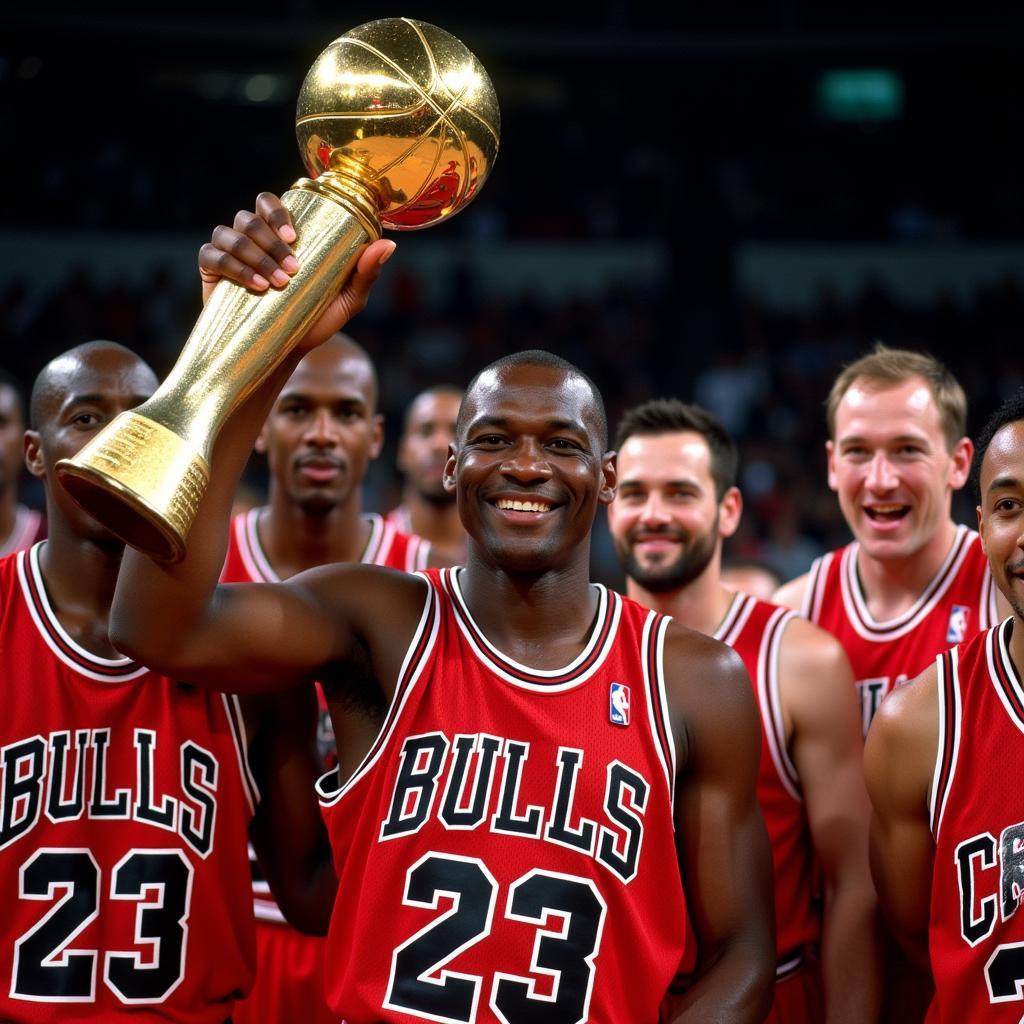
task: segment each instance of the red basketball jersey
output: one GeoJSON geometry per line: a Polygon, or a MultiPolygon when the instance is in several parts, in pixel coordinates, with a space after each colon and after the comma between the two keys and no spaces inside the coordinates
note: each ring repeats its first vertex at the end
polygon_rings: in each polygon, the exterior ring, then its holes
{"type": "Polygon", "coordinates": [[[772,847],[777,936],[778,976],[785,977],[800,965],[802,947],[820,940],[820,923],[812,901],[813,847],[805,812],[799,776],[787,750],[779,684],[779,660],[783,634],[795,613],[738,592],[714,636],[734,649],[743,660],[757,697],[762,727],[762,747],[757,792],[772,847]]]}
{"type": "MultiPolygon", "coordinates": [[[[259,537],[258,524],[264,508],[254,508],[232,517],[226,558],[220,579],[224,583],[280,582],[280,578],[266,556],[259,537]]],[[[401,533],[377,514],[369,514],[364,517],[370,523],[371,533],[360,560],[364,564],[371,564],[411,572],[425,567],[430,551],[430,544],[421,537],[401,533]]],[[[281,922],[285,920],[256,862],[254,852],[250,850],[253,867],[253,893],[255,914],[260,919],[281,922]]],[[[322,692],[318,686],[320,713],[317,734],[319,754],[325,770],[337,762],[333,729],[322,692]]]]}
{"type": "MultiPolygon", "coordinates": [[[[271,565],[263,549],[259,536],[258,523],[266,508],[255,508],[234,516],[231,525],[227,555],[221,577],[221,582],[279,582],[280,578],[271,565]]],[[[426,568],[430,553],[430,543],[420,536],[403,533],[377,513],[369,513],[363,517],[370,527],[370,535],[359,561],[364,564],[378,565],[409,572],[413,572],[426,568]]]]}
{"type": "Polygon", "coordinates": [[[932,663],[936,655],[994,625],[998,618],[996,592],[978,534],[960,525],[945,561],[913,606],[898,618],[880,622],[871,617],[857,572],[858,542],[819,558],[812,566],[801,614],[834,635],[844,647],[856,680],[861,704],[864,735],[881,701],[894,688],[917,676],[932,663]]]}
{"type": "Polygon", "coordinates": [[[413,534],[411,518],[408,508],[404,504],[400,504],[383,515],[385,522],[392,524],[398,531],[409,534],[413,534]]]}
{"type": "Polygon", "coordinates": [[[46,536],[46,522],[41,512],[31,509],[26,506],[18,504],[15,511],[15,523],[9,535],[0,541],[0,558],[23,549],[27,549],[46,536]]]}
{"type": "Polygon", "coordinates": [[[230,1015],[234,999],[250,986],[254,967],[253,920],[245,840],[256,797],[246,760],[241,715],[236,698],[178,684],[127,659],[102,659],[88,653],[67,635],[50,607],[38,568],[40,545],[0,560],[0,684],[6,692],[0,723],[0,901],[5,939],[0,945],[0,1020],[7,1022],[102,1022],[131,1013],[132,1020],[218,1024],[230,1015]]]}
{"type": "Polygon", "coordinates": [[[935,844],[929,927],[929,950],[936,991],[927,1019],[928,1023],[972,1021],[1017,1024],[1024,1016],[1024,913],[1019,912],[1024,892],[1024,799],[1020,786],[1024,756],[1024,685],[1007,649],[1015,619],[1011,618],[938,658],[938,680],[940,740],[931,790],[931,826],[935,844]]]}
{"type": "Polygon", "coordinates": [[[686,945],[686,909],[672,826],[674,754],[665,706],[662,660],[667,619],[601,587],[597,623],[583,652],[563,670],[539,671],[509,660],[481,634],[461,594],[456,570],[430,571],[423,615],[405,659],[391,708],[377,741],[356,773],[342,785],[335,771],[318,783],[340,882],[328,938],[328,1002],[348,1023],[450,1021],[528,1024],[542,1020],[597,1022],[653,1021],[686,945]]]}

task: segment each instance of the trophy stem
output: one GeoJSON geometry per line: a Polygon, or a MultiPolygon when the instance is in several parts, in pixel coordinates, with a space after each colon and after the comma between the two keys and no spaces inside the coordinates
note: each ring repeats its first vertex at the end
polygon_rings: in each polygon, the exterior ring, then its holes
{"type": "Polygon", "coordinates": [[[74,457],[57,463],[58,478],[76,501],[123,540],[157,558],[176,562],[184,556],[186,538],[207,485],[213,444],[225,419],[271,375],[336,294],[352,271],[364,244],[381,236],[379,226],[368,217],[374,206],[373,193],[359,183],[329,172],[316,182],[302,179],[281,198],[292,215],[297,235],[294,251],[300,267],[286,287],[257,294],[224,280],[215,288],[170,375],[152,397],[135,410],[119,415],[74,457]]]}

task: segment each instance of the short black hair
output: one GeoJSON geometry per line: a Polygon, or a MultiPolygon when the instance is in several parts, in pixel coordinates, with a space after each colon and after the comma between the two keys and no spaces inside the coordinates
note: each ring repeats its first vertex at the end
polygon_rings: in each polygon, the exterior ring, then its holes
{"type": "Polygon", "coordinates": [[[604,401],[600,391],[592,379],[574,364],[563,358],[545,350],[532,349],[506,355],[486,366],[474,375],[466,389],[465,397],[460,408],[457,424],[457,436],[461,437],[465,427],[466,412],[468,404],[466,400],[472,393],[479,379],[486,373],[493,371],[499,375],[506,370],[526,366],[544,367],[557,370],[583,381],[589,389],[598,421],[600,448],[602,453],[608,449],[608,432],[607,417],[604,401]]]}
{"type": "Polygon", "coordinates": [[[1014,394],[1005,400],[991,416],[979,434],[972,470],[972,477],[976,494],[981,499],[981,491],[980,478],[982,461],[996,433],[1008,424],[1024,419],[1024,386],[1014,394]]]}
{"type": "Polygon", "coordinates": [[[728,489],[736,485],[739,461],[738,450],[732,438],[720,420],[708,410],[698,405],[684,402],[676,398],[656,398],[626,411],[620,423],[615,438],[615,447],[618,451],[632,435],[651,436],[669,433],[691,432],[699,434],[707,443],[711,456],[711,472],[715,483],[717,500],[721,500],[728,489]]]}

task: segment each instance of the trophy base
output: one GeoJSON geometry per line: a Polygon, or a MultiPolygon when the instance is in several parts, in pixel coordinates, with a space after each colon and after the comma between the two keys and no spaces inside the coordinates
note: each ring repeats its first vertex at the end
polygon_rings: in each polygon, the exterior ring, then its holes
{"type": "Polygon", "coordinates": [[[195,449],[166,426],[130,410],[121,414],[71,459],[61,460],[56,467],[59,482],[83,509],[130,545],[159,560],[177,562],[185,556],[185,541],[210,477],[206,461],[195,449]]]}

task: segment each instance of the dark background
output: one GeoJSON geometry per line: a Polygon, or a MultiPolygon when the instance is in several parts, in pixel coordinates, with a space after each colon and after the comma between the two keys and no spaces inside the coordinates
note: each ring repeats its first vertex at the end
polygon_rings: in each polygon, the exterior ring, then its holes
{"type": "MultiPolygon", "coordinates": [[[[1020,134],[1024,113],[1024,12],[989,2],[964,5],[955,13],[877,3],[731,3],[679,5],[666,14],[626,3],[519,5],[426,4],[421,10],[391,10],[310,0],[215,7],[188,0],[147,10],[136,4],[36,2],[0,11],[0,174],[0,364],[28,382],[47,358],[80,341],[101,335],[132,345],[165,372],[199,310],[191,265],[170,264],[144,281],[108,281],[86,260],[63,265],[62,248],[77,237],[141,240],[171,234],[201,241],[264,188],[282,190],[301,173],[292,130],[295,98],[307,68],[330,39],[360,22],[397,13],[432,21],[459,36],[477,53],[493,78],[502,108],[502,153],[481,197],[458,218],[430,233],[499,252],[520,243],[571,244],[581,262],[612,247],[656,243],[660,272],[608,280],[585,293],[524,287],[502,293],[484,285],[472,260],[453,260],[433,282],[411,267],[395,269],[354,332],[385,367],[382,403],[394,436],[405,401],[420,387],[443,379],[461,383],[490,357],[524,347],[548,347],[580,363],[603,386],[613,424],[624,406],[670,392],[719,406],[742,443],[748,518],[731,552],[772,562],[785,577],[804,570],[813,554],[846,538],[834,499],[824,486],[822,401],[836,369],[879,340],[929,350],[948,361],[969,391],[972,430],[1024,376],[1019,342],[1023,301],[1016,263],[1024,260],[1024,199],[1020,134]],[[950,265],[946,279],[910,297],[888,270],[839,274],[825,262],[808,298],[793,303],[746,287],[737,268],[740,254],[767,242],[826,254],[858,242],[895,254],[935,254],[950,265]],[[838,118],[821,105],[822,75],[851,68],[883,70],[900,88],[895,111],[838,118]],[[975,275],[958,255],[1008,252],[1005,270],[975,275]],[[45,240],[51,283],[40,289],[41,258],[18,259],[25,237],[45,240]]],[[[386,453],[368,491],[371,503],[389,503],[394,483],[386,453]]],[[[970,522],[974,501],[964,498],[956,510],[970,522]]],[[[399,238],[404,249],[428,236],[399,238]]]]}

